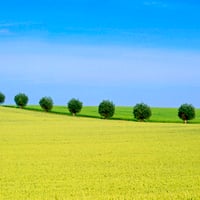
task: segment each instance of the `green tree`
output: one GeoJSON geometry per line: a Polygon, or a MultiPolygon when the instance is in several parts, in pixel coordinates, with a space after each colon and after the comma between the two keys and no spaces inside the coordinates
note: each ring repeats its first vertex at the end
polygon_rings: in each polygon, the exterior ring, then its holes
{"type": "Polygon", "coordinates": [[[21,108],[25,107],[27,105],[28,101],[29,100],[27,95],[23,93],[21,93],[17,94],[14,98],[14,100],[17,106],[19,106],[21,108]]]}
{"type": "Polygon", "coordinates": [[[195,118],[195,107],[194,109],[193,105],[185,103],[186,104],[183,104],[180,106],[178,110],[178,114],[179,118],[183,120],[185,122],[183,123],[187,123],[189,119],[190,120],[191,120],[195,118]]]}
{"type": "Polygon", "coordinates": [[[53,101],[51,97],[44,97],[40,99],[39,103],[42,109],[46,111],[47,112],[51,111],[51,110],[53,107],[53,101]]]}
{"type": "Polygon", "coordinates": [[[136,119],[140,121],[144,121],[145,119],[149,119],[151,116],[152,115],[151,110],[149,106],[143,103],[139,103],[135,105],[133,109],[133,114],[136,119]]]}
{"type": "Polygon", "coordinates": [[[0,104],[4,103],[5,101],[5,96],[1,91],[0,93],[0,104]]]}
{"type": "Polygon", "coordinates": [[[106,119],[110,118],[114,115],[115,111],[115,105],[113,104],[114,103],[108,100],[103,100],[99,105],[98,110],[99,114],[104,118],[106,119]]]}
{"type": "Polygon", "coordinates": [[[81,111],[83,103],[77,99],[73,98],[68,102],[67,106],[70,113],[74,116],[81,111]]]}

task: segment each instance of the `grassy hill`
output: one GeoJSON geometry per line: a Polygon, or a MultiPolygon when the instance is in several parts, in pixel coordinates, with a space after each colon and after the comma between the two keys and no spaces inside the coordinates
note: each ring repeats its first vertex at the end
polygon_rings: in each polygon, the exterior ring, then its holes
{"type": "MultiPolygon", "coordinates": [[[[182,123],[182,120],[178,118],[177,113],[178,113],[178,109],[176,108],[154,108],[153,106],[152,111],[152,117],[147,121],[154,122],[165,122],[178,123],[182,123]]],[[[116,119],[129,120],[133,121],[135,120],[133,117],[133,107],[123,106],[116,106],[116,109],[115,114],[112,119],[116,119]]],[[[77,115],[80,116],[85,117],[100,118],[99,114],[98,113],[98,107],[96,106],[84,106],[80,114],[77,115]]],[[[65,114],[70,115],[70,114],[66,106],[54,106],[52,112],[55,113],[65,114]]],[[[191,123],[200,123],[200,109],[196,109],[196,118],[193,120],[189,122],[191,123]]],[[[41,111],[41,110],[40,106],[32,105],[30,105],[25,108],[27,109],[41,111]]]]}

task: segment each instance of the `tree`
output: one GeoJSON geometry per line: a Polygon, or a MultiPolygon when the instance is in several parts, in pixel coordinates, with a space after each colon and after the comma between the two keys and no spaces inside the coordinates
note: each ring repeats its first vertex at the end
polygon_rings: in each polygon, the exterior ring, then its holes
{"type": "Polygon", "coordinates": [[[46,112],[51,111],[51,110],[53,107],[53,101],[51,97],[44,97],[40,99],[39,103],[42,109],[46,111],[46,112]]]}
{"type": "Polygon", "coordinates": [[[180,119],[181,118],[186,124],[188,121],[189,120],[191,120],[195,118],[195,107],[194,109],[193,105],[185,103],[186,104],[182,104],[179,108],[178,111],[178,115],[180,119]]]}
{"type": "Polygon", "coordinates": [[[14,98],[14,100],[17,106],[19,106],[21,108],[25,107],[27,105],[28,101],[29,100],[27,95],[23,93],[21,93],[17,94],[14,98]]]}
{"type": "Polygon", "coordinates": [[[74,116],[81,111],[83,103],[77,99],[73,98],[67,103],[69,104],[67,104],[69,112],[74,116]]]}
{"type": "Polygon", "coordinates": [[[149,106],[143,103],[139,103],[135,105],[133,109],[133,114],[136,119],[140,121],[144,121],[145,119],[149,119],[151,116],[152,115],[151,110],[149,106]]]}
{"type": "Polygon", "coordinates": [[[4,94],[0,92],[0,104],[4,103],[5,101],[5,95],[4,94]]]}
{"type": "Polygon", "coordinates": [[[114,103],[108,100],[103,100],[99,105],[98,110],[99,114],[104,118],[106,119],[110,118],[114,115],[115,111],[115,105],[113,104],[114,103]]]}

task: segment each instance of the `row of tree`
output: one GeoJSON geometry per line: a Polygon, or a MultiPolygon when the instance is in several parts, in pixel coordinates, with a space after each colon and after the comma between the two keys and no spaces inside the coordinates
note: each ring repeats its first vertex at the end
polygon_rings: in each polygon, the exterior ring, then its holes
{"type": "MultiPolygon", "coordinates": [[[[147,104],[141,103],[137,103],[133,108],[133,114],[135,118],[139,121],[144,121],[150,118],[152,114],[151,109],[147,104]]],[[[98,111],[101,116],[106,119],[110,118],[114,115],[115,111],[115,106],[112,101],[107,100],[103,100],[99,105],[98,107],[98,111]]],[[[188,120],[191,120],[195,118],[195,108],[190,104],[183,104],[179,107],[178,111],[178,115],[186,124],[188,120]]],[[[73,98],[68,102],[67,106],[70,113],[74,116],[81,111],[83,104],[82,102],[77,99],[73,98]]],[[[51,97],[42,97],[39,102],[39,104],[43,110],[47,112],[51,111],[53,107],[53,101],[51,97]]],[[[29,99],[27,95],[23,93],[18,93],[14,98],[15,104],[21,108],[24,108],[27,104],[29,99]]],[[[5,95],[4,94],[0,92],[0,104],[4,103],[5,99],[5,95]]]]}

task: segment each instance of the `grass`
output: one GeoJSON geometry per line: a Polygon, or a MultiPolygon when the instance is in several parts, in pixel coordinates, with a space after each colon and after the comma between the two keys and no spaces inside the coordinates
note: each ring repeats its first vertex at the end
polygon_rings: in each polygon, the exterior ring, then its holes
{"type": "Polygon", "coordinates": [[[200,199],[200,124],[194,124],[187,125],[176,123],[143,123],[127,121],[111,120],[103,120],[88,118],[81,118],[50,114],[43,112],[36,112],[18,109],[0,108],[0,200],[61,200],[72,199],[125,200],[144,199],[153,200],[200,199]]]}
{"type": "MultiPolygon", "coordinates": [[[[183,123],[181,119],[177,116],[178,110],[177,108],[153,108],[155,107],[151,108],[152,112],[152,116],[151,117],[148,121],[152,122],[175,123],[183,123]]],[[[115,113],[112,119],[120,120],[135,121],[133,117],[133,107],[127,106],[116,106],[115,113]]],[[[77,115],[80,117],[100,118],[99,114],[98,113],[98,107],[96,106],[84,106],[80,114],[77,115]]],[[[54,106],[52,112],[60,114],[71,115],[68,110],[66,106],[54,106]]],[[[196,109],[196,117],[195,119],[190,121],[189,123],[200,123],[200,109],[196,109]]],[[[34,105],[30,105],[26,107],[26,109],[33,110],[41,111],[42,110],[40,106],[34,105]]]]}

